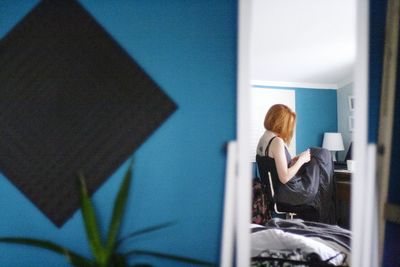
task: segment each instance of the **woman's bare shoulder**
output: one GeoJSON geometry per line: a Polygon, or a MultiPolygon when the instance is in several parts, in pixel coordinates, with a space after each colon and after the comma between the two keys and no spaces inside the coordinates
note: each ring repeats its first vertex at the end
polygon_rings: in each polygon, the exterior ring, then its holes
{"type": "Polygon", "coordinates": [[[276,137],[273,141],[272,140],[271,147],[272,151],[275,151],[283,149],[285,144],[282,138],[281,138],[277,136],[276,137]]]}
{"type": "Polygon", "coordinates": [[[278,136],[276,136],[276,139],[275,137],[272,143],[274,143],[280,145],[284,145],[284,142],[282,138],[278,136]]]}

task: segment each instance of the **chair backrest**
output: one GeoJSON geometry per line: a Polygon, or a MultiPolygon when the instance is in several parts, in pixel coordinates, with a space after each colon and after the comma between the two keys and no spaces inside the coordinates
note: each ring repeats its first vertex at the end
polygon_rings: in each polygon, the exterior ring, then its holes
{"type": "Polygon", "coordinates": [[[257,155],[256,158],[256,165],[258,173],[258,175],[260,178],[265,190],[267,194],[267,198],[270,208],[272,208],[274,201],[273,189],[271,181],[268,176],[269,170],[267,174],[265,163],[261,160],[259,155],[257,155]],[[272,188],[272,192],[271,190],[272,188]]]}
{"type": "Polygon", "coordinates": [[[268,176],[270,188],[273,201],[273,207],[276,214],[285,214],[287,219],[288,218],[293,219],[293,216],[296,215],[295,213],[291,212],[282,212],[278,210],[277,203],[275,202],[274,195],[275,194],[274,191],[272,177],[270,172],[268,172],[268,176]]]}
{"type": "MultiPolygon", "coordinates": [[[[284,215],[287,217],[285,218],[289,218],[293,219],[293,216],[296,215],[295,213],[291,212],[282,212],[278,210],[277,203],[276,203],[274,195],[275,195],[274,188],[274,186],[271,172],[269,170],[267,173],[268,178],[267,179],[267,184],[263,184],[268,188],[265,188],[267,193],[268,201],[269,202],[268,205],[270,210],[274,210],[275,214],[284,215]]],[[[257,161],[257,163],[258,173],[261,175],[260,171],[259,161],[257,161]]]]}
{"type": "Polygon", "coordinates": [[[274,192],[273,183],[272,179],[271,174],[272,173],[268,172],[268,176],[270,189],[271,191],[272,199],[274,199],[274,192]]]}

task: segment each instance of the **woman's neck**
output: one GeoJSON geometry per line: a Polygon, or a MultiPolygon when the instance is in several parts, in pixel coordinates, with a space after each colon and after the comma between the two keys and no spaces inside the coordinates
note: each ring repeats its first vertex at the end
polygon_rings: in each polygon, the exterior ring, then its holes
{"type": "Polygon", "coordinates": [[[278,136],[278,134],[269,130],[266,130],[267,134],[270,136],[272,137],[270,138],[277,136],[278,136]]]}
{"type": "MultiPolygon", "coordinates": [[[[276,136],[280,138],[278,134],[272,131],[268,130],[266,130],[266,134],[267,133],[269,138],[267,139],[270,139],[276,136]]],[[[286,148],[288,148],[288,144],[284,141],[284,144],[286,148]]]]}

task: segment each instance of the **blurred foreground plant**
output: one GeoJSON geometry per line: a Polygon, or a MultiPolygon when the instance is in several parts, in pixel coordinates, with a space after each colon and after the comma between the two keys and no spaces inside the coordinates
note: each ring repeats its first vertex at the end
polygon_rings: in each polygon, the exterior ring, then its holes
{"type": "Polygon", "coordinates": [[[7,243],[28,245],[52,251],[59,254],[64,255],[71,264],[78,267],[116,267],[139,266],[150,266],[148,265],[138,264],[130,265],[129,260],[136,255],[144,255],[198,265],[203,265],[214,266],[211,263],[199,260],[163,253],[145,250],[135,249],[124,252],[118,251],[119,246],[125,241],[136,236],[164,228],[172,224],[168,223],[153,226],[131,233],[124,237],[118,240],[117,239],[124,212],[132,175],[132,166],[129,166],[122,183],[114,203],[113,212],[107,235],[107,239],[104,241],[101,236],[93,204],[89,196],[83,175],[79,175],[80,198],[82,211],[83,220],[85,227],[87,239],[92,253],[92,258],[87,258],[59,245],[49,241],[29,238],[11,237],[0,237],[0,242],[7,243]]]}

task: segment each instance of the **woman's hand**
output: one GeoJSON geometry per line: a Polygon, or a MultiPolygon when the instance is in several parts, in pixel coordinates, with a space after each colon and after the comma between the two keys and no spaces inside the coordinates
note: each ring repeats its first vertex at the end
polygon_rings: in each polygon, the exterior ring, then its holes
{"type": "Polygon", "coordinates": [[[293,166],[297,161],[299,158],[299,156],[295,156],[294,159],[293,157],[289,164],[289,167],[293,166]]]}
{"type": "Polygon", "coordinates": [[[311,158],[310,149],[307,149],[307,150],[303,152],[299,155],[299,159],[297,160],[301,161],[302,164],[309,162],[311,158]]]}

